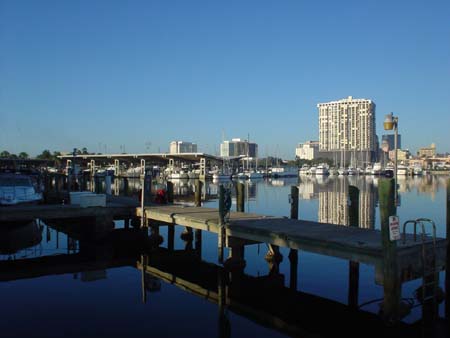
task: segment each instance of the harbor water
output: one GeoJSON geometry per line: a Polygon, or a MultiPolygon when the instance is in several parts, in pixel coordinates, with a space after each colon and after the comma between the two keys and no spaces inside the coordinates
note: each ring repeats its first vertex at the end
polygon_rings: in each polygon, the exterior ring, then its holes
{"type": "MultiPolygon", "coordinates": [[[[204,284],[218,283],[212,289],[220,290],[220,277],[210,274],[221,271],[217,253],[217,235],[203,231],[200,240],[185,240],[183,226],[176,226],[174,249],[179,260],[166,265],[166,251],[149,253],[150,265],[161,274],[144,273],[138,268],[144,260],[144,253],[132,244],[119,253],[107,245],[82,243],[82,239],[67,235],[53,224],[46,224],[43,219],[19,226],[3,227],[0,251],[0,293],[2,301],[2,336],[7,337],[248,337],[282,337],[304,333],[315,337],[331,336],[334,328],[340,326],[330,318],[316,318],[326,326],[313,329],[299,317],[295,324],[286,325],[282,316],[288,309],[281,310],[279,317],[267,314],[261,304],[263,298],[272,299],[270,283],[274,285],[274,294],[282,289],[292,289],[291,267],[288,249],[280,248],[283,259],[275,268],[265,259],[269,245],[262,243],[245,246],[245,285],[255,285],[255,291],[263,280],[266,294],[249,295],[246,306],[230,302],[220,303],[220,293],[214,294],[204,284]],[[95,261],[114,261],[113,266],[97,268],[95,261]],[[178,277],[174,271],[180,271],[183,277],[178,277]],[[122,255],[128,259],[114,259],[122,255]]],[[[348,190],[350,184],[359,188],[359,227],[370,229],[380,229],[378,185],[383,178],[369,176],[337,177],[304,177],[298,178],[242,181],[245,185],[245,212],[289,217],[290,210],[289,197],[292,185],[299,187],[299,218],[301,219],[348,226],[348,190]]],[[[309,308],[331,314],[333,309],[346,309],[349,304],[349,261],[299,250],[294,291],[304,296],[309,308]]],[[[446,222],[447,176],[399,177],[397,214],[401,224],[409,219],[430,218],[436,223],[438,237],[446,237],[446,222]]],[[[383,287],[376,283],[375,266],[360,264],[356,312],[367,313],[367,318],[378,318],[383,297],[383,287]]],[[[420,321],[423,313],[415,294],[423,280],[418,279],[402,284],[402,299],[412,305],[411,312],[400,321],[407,327],[420,321]]],[[[208,197],[203,206],[218,207],[217,192],[220,184],[231,185],[231,181],[205,182],[203,194],[208,197]]],[[[194,181],[173,181],[175,195],[190,196],[194,188],[194,181]]],[[[161,250],[167,249],[168,227],[161,226],[160,231],[163,241],[160,246],[161,250]]],[[[439,287],[445,290],[445,271],[439,275],[439,287]]],[[[357,336],[359,328],[346,327],[349,336],[357,336]]],[[[445,301],[439,304],[439,317],[445,317],[445,301]]],[[[116,221],[116,229],[124,228],[124,221],[116,221]]],[[[272,305],[281,308],[290,306],[281,302],[272,305]]],[[[359,331],[361,336],[370,336],[370,332],[359,331]]],[[[130,183],[130,189],[138,190],[139,186],[130,183]]],[[[232,209],[236,209],[236,199],[232,198],[232,209]]]]}

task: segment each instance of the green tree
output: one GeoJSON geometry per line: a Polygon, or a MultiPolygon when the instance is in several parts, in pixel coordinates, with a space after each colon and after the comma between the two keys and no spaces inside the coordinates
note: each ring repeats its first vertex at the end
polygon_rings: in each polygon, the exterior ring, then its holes
{"type": "Polygon", "coordinates": [[[84,147],[82,149],[82,154],[84,155],[88,155],[89,154],[87,149],[88,148],[84,147]]]}
{"type": "Polygon", "coordinates": [[[5,150],[1,152],[0,155],[1,158],[9,158],[11,154],[7,151],[5,150]]]}
{"type": "Polygon", "coordinates": [[[54,159],[54,158],[49,150],[44,150],[41,154],[37,156],[38,159],[45,160],[50,160],[54,159]]]}
{"type": "Polygon", "coordinates": [[[20,152],[18,156],[20,159],[28,159],[29,157],[28,153],[24,152],[20,152]]]}

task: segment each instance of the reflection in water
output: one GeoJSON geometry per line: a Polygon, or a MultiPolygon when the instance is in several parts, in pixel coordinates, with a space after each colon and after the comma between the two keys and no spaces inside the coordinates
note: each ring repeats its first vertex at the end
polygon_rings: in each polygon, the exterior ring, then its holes
{"type": "Polygon", "coordinates": [[[22,251],[21,256],[25,256],[27,254],[26,250],[35,246],[41,242],[43,228],[37,224],[35,220],[22,223],[3,224],[0,228],[0,255],[7,255],[10,260],[14,255],[20,251],[22,251]]]}
{"type": "Polygon", "coordinates": [[[306,198],[310,198],[318,195],[319,200],[318,221],[324,223],[345,225],[349,225],[349,212],[348,208],[349,192],[349,185],[353,185],[359,189],[359,227],[370,229],[374,229],[375,223],[376,188],[375,190],[372,178],[360,177],[334,177],[327,179],[321,179],[320,182],[312,178],[301,183],[300,187],[304,186],[308,187],[309,194],[306,198]]]}
{"type": "MultiPolygon", "coordinates": [[[[79,330],[87,324],[78,315],[80,301],[92,306],[95,301],[95,311],[110,315],[114,311],[121,312],[120,320],[112,321],[108,318],[108,325],[102,325],[102,316],[98,316],[86,326],[93,332],[108,326],[110,335],[122,327],[133,327],[137,317],[149,325],[155,336],[166,334],[171,318],[200,317],[193,332],[200,336],[247,337],[259,329],[257,336],[272,337],[282,334],[309,336],[335,337],[339,335],[377,337],[387,336],[387,329],[377,315],[377,308],[350,306],[344,302],[339,302],[323,295],[330,293],[323,277],[330,276],[332,292],[340,294],[339,279],[345,279],[351,293],[356,286],[348,280],[347,264],[343,274],[339,275],[334,268],[341,261],[329,260],[300,251],[298,265],[301,289],[297,290],[297,284],[287,285],[292,278],[286,278],[292,260],[285,255],[283,263],[262,273],[252,274],[260,264],[267,265],[262,256],[250,247],[246,247],[245,258],[248,266],[229,270],[207,257],[216,254],[217,237],[206,232],[197,231],[189,233],[184,227],[161,227],[161,231],[150,231],[164,237],[163,244],[158,248],[139,229],[116,229],[105,241],[92,243],[81,240],[76,234],[63,234],[68,228],[54,222],[49,226],[40,227],[35,221],[18,227],[1,228],[0,254],[7,256],[26,251],[30,247],[42,246],[44,251],[32,258],[16,255],[16,260],[2,260],[0,271],[4,296],[13,295],[4,302],[12,311],[4,314],[4,336],[14,336],[18,327],[13,324],[15,306],[20,308],[20,315],[36,316],[32,309],[28,310],[30,304],[40,304],[39,292],[33,293],[25,300],[23,291],[36,285],[47,285],[53,291],[67,295],[62,303],[57,299],[44,298],[51,310],[63,311],[73,319],[72,329],[79,330]],[[75,277],[80,281],[94,282],[79,288],[60,273],[75,277]],[[315,294],[304,289],[309,277],[319,290],[315,294]],[[104,300],[95,296],[103,290],[107,290],[104,300]],[[142,305],[138,292],[143,292],[146,305],[142,305]],[[364,333],[354,328],[364,326],[364,333]],[[18,284],[17,279],[27,279],[18,284]],[[266,330],[265,326],[278,331],[266,330]]],[[[312,211],[320,222],[348,225],[348,185],[355,185],[359,190],[359,226],[371,229],[375,227],[375,213],[377,202],[377,177],[315,178],[305,177],[299,182],[300,197],[308,203],[315,198],[317,207],[312,211]]],[[[290,185],[297,185],[296,181],[280,180],[262,181],[256,182],[245,181],[246,195],[258,213],[274,214],[279,201],[287,208],[287,196],[290,185]]],[[[406,178],[398,183],[405,198],[423,194],[432,198],[446,186],[446,178],[406,178]]],[[[374,272],[363,265],[358,276],[364,288],[360,294],[356,291],[356,305],[365,303],[368,297],[379,296],[379,286],[373,285],[374,272]]],[[[419,337],[422,333],[417,314],[411,324],[402,323],[388,333],[398,337],[419,337]]],[[[194,186],[193,180],[177,184],[176,193],[189,195],[194,186]]],[[[217,193],[218,183],[208,182],[203,187],[210,197],[217,193]]],[[[149,332],[143,328],[133,331],[133,336],[143,336],[149,332]]],[[[171,328],[171,337],[186,334],[171,328]]],[[[50,317],[39,317],[46,325],[50,323],[50,317]]],[[[86,226],[86,221],[80,221],[79,227],[86,226]]]]}

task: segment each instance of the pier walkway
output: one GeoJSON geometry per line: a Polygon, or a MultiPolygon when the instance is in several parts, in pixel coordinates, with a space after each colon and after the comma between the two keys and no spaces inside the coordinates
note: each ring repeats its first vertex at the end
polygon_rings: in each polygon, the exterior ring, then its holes
{"type": "MultiPolygon", "coordinates": [[[[229,246],[230,238],[236,238],[254,242],[260,242],[282,247],[316,253],[373,265],[377,268],[377,282],[382,283],[382,275],[384,255],[383,250],[381,231],[301,220],[267,216],[240,212],[230,212],[229,222],[225,225],[226,241],[226,246],[229,246]]],[[[218,210],[213,208],[176,206],[171,204],[162,206],[149,206],[144,209],[145,216],[150,222],[154,221],[180,225],[216,233],[220,231],[218,210]]],[[[401,240],[397,242],[397,262],[400,271],[408,271],[411,277],[419,275],[423,269],[421,264],[422,244],[420,240],[414,242],[413,235],[407,235],[405,243],[401,240]]],[[[440,238],[436,238],[436,256],[438,269],[442,269],[445,265],[447,240],[440,238]]],[[[425,246],[431,248],[433,238],[427,237],[425,246]]],[[[136,215],[141,216],[143,212],[138,207],[136,215]]]]}

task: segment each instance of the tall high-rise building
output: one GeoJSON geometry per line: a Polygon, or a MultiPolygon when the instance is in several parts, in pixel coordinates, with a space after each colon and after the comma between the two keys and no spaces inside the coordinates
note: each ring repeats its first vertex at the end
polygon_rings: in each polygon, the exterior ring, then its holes
{"type": "Polygon", "coordinates": [[[225,141],[221,143],[220,150],[220,157],[248,156],[254,158],[258,157],[258,145],[255,143],[249,142],[246,140],[242,140],[239,138],[235,138],[230,141],[225,141]]]}
{"type": "Polygon", "coordinates": [[[189,142],[181,141],[172,141],[170,144],[170,152],[171,154],[190,153],[196,153],[197,151],[197,144],[189,142]]]}
{"type": "Polygon", "coordinates": [[[352,162],[355,166],[358,161],[366,162],[375,161],[377,153],[377,144],[375,118],[375,103],[367,99],[355,99],[350,96],[346,99],[318,104],[319,118],[319,152],[321,157],[336,158],[341,165],[346,165],[352,162]]]}
{"type": "MultiPolygon", "coordinates": [[[[383,151],[383,145],[385,145],[388,147],[387,151],[396,149],[395,148],[395,136],[391,134],[384,134],[386,135],[382,135],[382,144],[381,144],[383,151]]],[[[402,135],[398,134],[397,143],[397,149],[402,149],[401,146],[401,136],[402,135]]]]}

